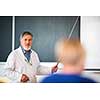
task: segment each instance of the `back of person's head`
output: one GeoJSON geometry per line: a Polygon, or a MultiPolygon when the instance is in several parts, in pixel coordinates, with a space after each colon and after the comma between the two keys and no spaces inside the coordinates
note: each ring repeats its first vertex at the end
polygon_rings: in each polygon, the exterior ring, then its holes
{"type": "Polygon", "coordinates": [[[71,39],[69,40],[65,38],[64,38],[60,40],[59,40],[56,45],[55,48],[56,46],[55,50],[56,56],[59,61],[63,64],[64,64],[64,66],[68,65],[73,66],[83,66],[85,59],[85,54],[86,56],[85,51],[79,40],[75,39],[71,39]]]}

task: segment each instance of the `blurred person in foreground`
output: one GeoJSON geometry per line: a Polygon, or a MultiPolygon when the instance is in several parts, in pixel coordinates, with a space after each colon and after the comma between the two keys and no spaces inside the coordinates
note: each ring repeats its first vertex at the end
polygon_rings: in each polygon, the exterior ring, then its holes
{"type": "Polygon", "coordinates": [[[85,62],[86,54],[85,50],[79,40],[73,39],[67,40],[69,39],[62,39],[58,41],[55,47],[55,53],[58,61],[60,61],[64,66],[61,73],[56,73],[52,75],[50,75],[43,79],[41,82],[46,83],[95,83],[95,81],[91,79],[81,75],[82,71],[83,73],[84,67],[85,62]]]}

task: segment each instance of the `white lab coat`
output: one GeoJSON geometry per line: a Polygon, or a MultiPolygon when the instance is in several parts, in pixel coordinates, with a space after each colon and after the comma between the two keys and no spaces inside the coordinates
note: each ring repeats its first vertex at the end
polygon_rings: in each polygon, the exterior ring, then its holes
{"type": "Polygon", "coordinates": [[[49,67],[41,66],[40,63],[38,56],[36,52],[32,50],[32,52],[30,58],[30,62],[28,62],[22,51],[21,47],[19,47],[19,48],[11,52],[9,56],[8,57],[6,64],[4,67],[4,71],[5,70],[3,74],[3,75],[7,77],[11,80],[13,81],[11,82],[20,82],[20,81],[22,74],[26,74],[29,78],[30,81],[28,82],[36,82],[36,75],[39,74],[39,75],[42,74],[50,74],[51,72],[51,68],[49,67]]]}

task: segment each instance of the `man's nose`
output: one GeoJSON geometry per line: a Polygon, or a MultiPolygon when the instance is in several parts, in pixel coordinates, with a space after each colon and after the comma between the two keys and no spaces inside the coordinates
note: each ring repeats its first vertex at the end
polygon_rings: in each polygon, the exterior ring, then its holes
{"type": "Polygon", "coordinates": [[[29,42],[27,39],[26,43],[28,44],[29,42]]]}

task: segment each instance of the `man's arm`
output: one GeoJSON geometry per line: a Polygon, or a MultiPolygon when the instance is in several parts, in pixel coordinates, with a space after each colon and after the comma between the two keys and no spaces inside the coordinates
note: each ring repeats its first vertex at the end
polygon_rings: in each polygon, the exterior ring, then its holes
{"type": "Polygon", "coordinates": [[[40,75],[45,75],[53,73],[57,71],[58,70],[58,66],[57,65],[52,67],[42,66],[44,65],[39,65],[37,70],[37,74],[40,75]]]}
{"type": "Polygon", "coordinates": [[[15,57],[13,53],[9,53],[11,54],[9,55],[6,63],[2,72],[2,76],[4,76],[8,78],[13,82],[19,82],[22,76],[22,74],[20,72],[16,71],[15,61],[15,57]]]}

